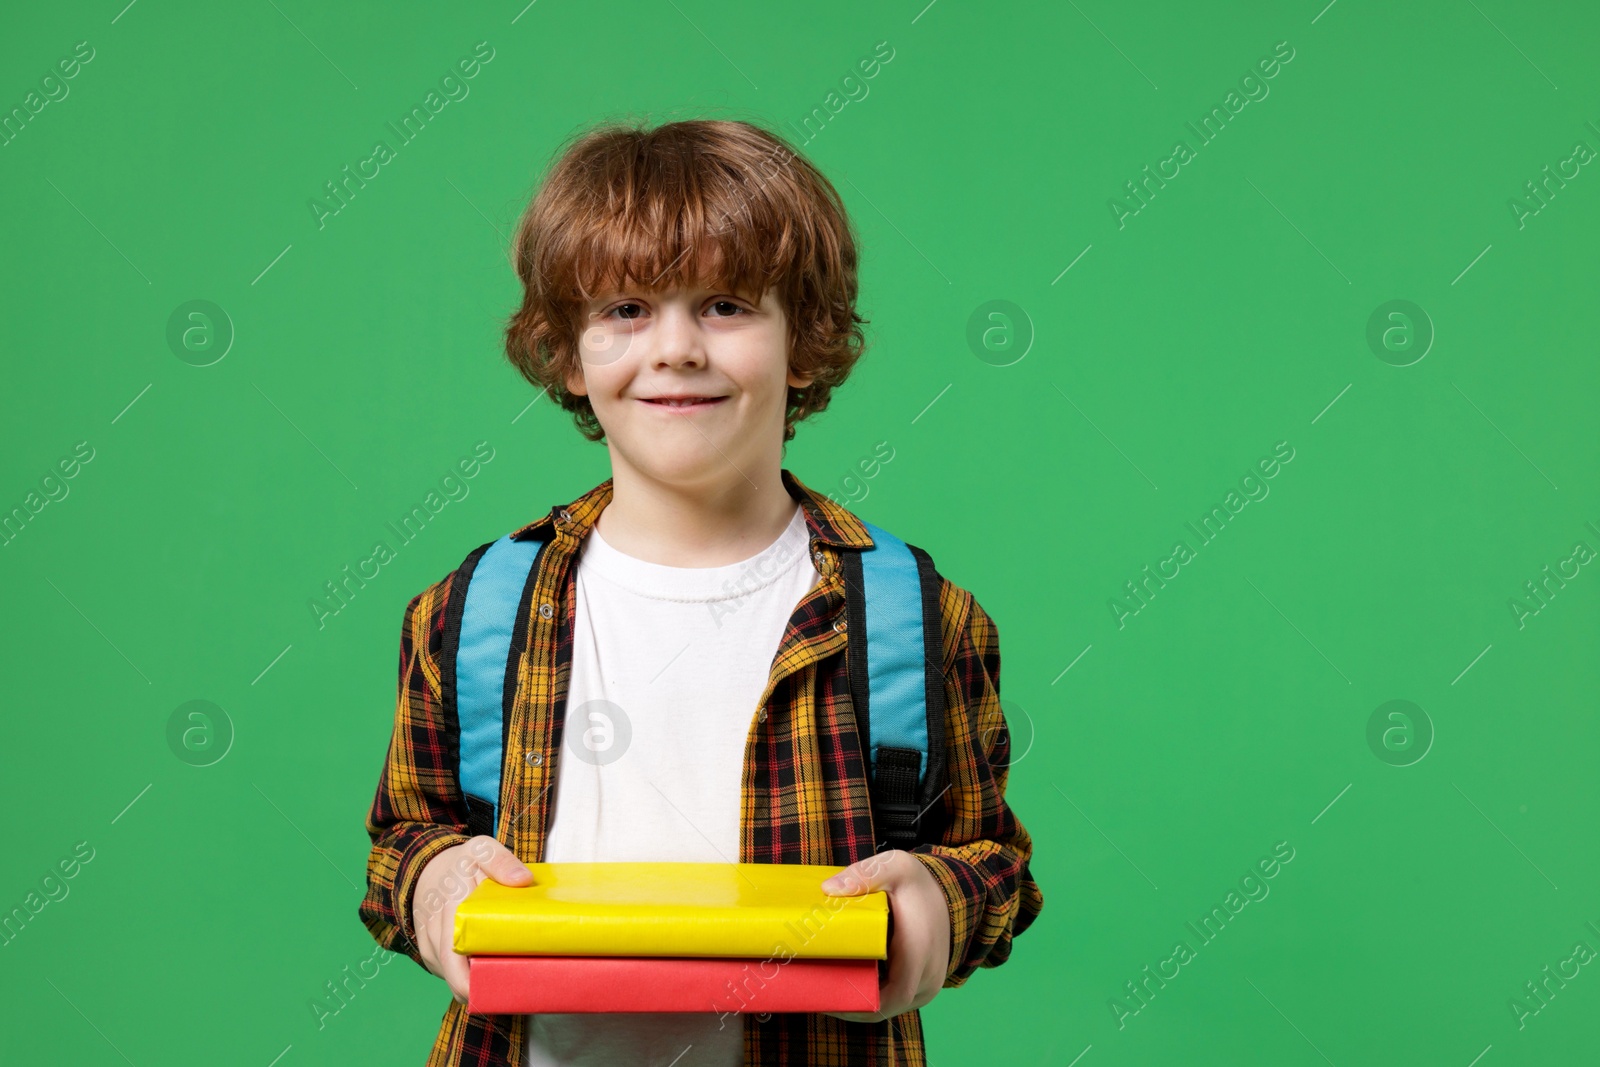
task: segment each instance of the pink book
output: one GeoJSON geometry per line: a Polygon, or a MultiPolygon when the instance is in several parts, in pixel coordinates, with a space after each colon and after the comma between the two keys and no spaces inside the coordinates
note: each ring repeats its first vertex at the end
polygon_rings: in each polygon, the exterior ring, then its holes
{"type": "Polygon", "coordinates": [[[770,958],[582,956],[475,956],[470,959],[469,1013],[508,1014],[595,1012],[878,1012],[880,960],[864,959],[793,958],[785,962],[770,958]]]}

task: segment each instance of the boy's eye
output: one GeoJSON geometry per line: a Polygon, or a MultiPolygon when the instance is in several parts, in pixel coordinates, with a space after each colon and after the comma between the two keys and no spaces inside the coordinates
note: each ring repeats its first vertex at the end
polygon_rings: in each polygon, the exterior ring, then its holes
{"type": "MultiPolygon", "coordinates": [[[[636,302],[623,302],[612,307],[603,313],[602,318],[616,318],[629,321],[639,318],[644,312],[643,306],[636,302]]],[[[714,317],[731,317],[748,313],[744,307],[732,300],[719,300],[710,305],[714,317]]]]}

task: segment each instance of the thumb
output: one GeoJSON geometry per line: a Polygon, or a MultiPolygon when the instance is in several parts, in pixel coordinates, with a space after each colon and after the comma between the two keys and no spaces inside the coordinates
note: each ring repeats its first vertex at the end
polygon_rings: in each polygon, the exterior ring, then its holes
{"type": "Polygon", "coordinates": [[[831,895],[853,895],[887,889],[893,881],[892,872],[893,857],[901,850],[890,850],[863,859],[846,867],[823,882],[819,888],[831,895]]]}
{"type": "Polygon", "coordinates": [[[532,883],[532,872],[514,853],[499,841],[485,836],[479,839],[486,847],[474,850],[478,867],[490,878],[500,884],[512,886],[525,886],[532,883]]]}

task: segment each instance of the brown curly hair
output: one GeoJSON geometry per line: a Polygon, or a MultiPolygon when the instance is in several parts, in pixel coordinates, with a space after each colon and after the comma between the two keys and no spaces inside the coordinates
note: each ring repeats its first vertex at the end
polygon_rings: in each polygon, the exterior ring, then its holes
{"type": "Polygon", "coordinates": [[[864,323],[855,308],[858,293],[856,240],[851,222],[835,187],[782,137],[746,121],[699,119],[650,126],[647,120],[607,122],[572,135],[520,218],[509,253],[524,292],[520,307],[505,324],[505,355],[526,379],[571,413],[583,437],[596,442],[605,437],[588,397],[568,392],[566,377],[581,368],[577,340],[584,304],[601,293],[634,285],[668,289],[700,283],[761,297],[773,286],[787,316],[790,370],[813,378],[805,388],[789,387],[783,441],[792,440],[796,423],[826,408],[833,388],[842,384],[865,349],[864,323]]]}

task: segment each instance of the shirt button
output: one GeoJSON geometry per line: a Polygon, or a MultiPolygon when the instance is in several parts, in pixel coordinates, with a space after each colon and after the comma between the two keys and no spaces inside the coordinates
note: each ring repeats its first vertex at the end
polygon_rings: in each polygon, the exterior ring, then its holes
{"type": "Polygon", "coordinates": [[[846,629],[846,626],[842,620],[834,620],[833,627],[834,631],[840,633],[844,633],[846,629]]]}
{"type": "Polygon", "coordinates": [[[564,522],[571,522],[571,516],[568,509],[563,508],[559,512],[560,519],[564,522]]]}
{"type": "Polygon", "coordinates": [[[526,762],[531,765],[538,766],[542,764],[542,755],[534,752],[528,752],[525,757],[526,762]]]}
{"type": "Polygon", "coordinates": [[[764,708],[759,711],[758,716],[758,721],[765,722],[767,718],[767,713],[764,708]]]}
{"type": "Polygon", "coordinates": [[[540,616],[545,619],[550,619],[553,615],[553,607],[548,602],[540,605],[539,612],[540,616]]]}

